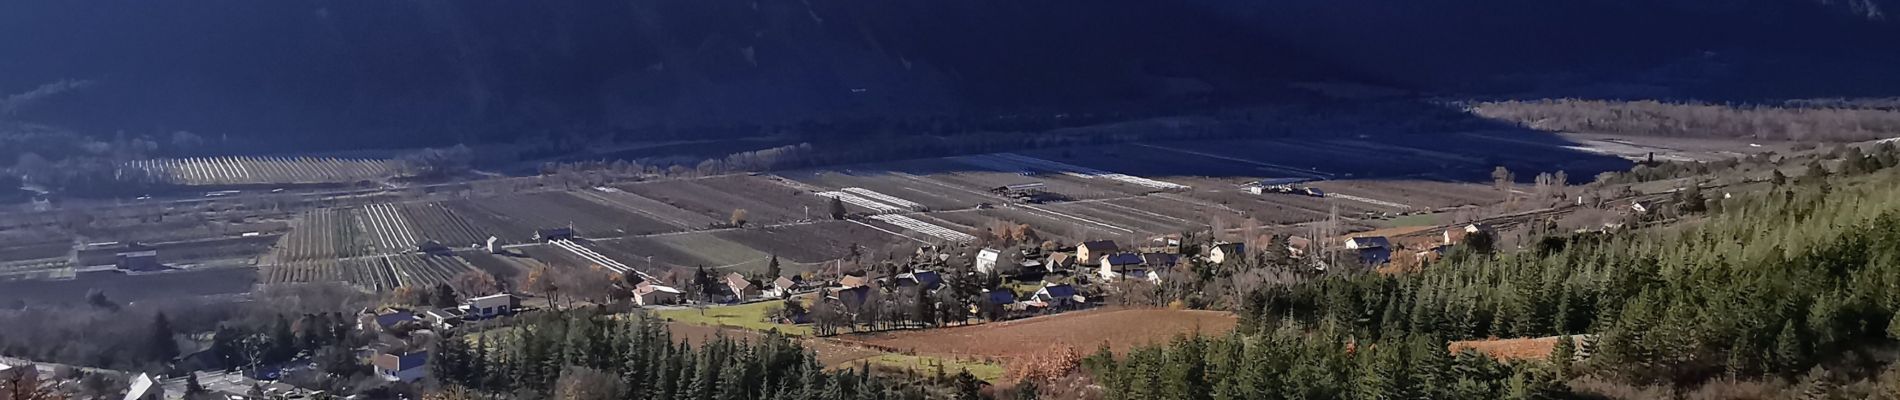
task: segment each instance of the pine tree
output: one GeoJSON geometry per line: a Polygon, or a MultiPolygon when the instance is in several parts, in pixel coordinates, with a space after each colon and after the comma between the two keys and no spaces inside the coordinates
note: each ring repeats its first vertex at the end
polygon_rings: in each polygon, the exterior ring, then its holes
{"type": "Polygon", "coordinates": [[[207,389],[202,385],[197,376],[196,371],[186,371],[186,394],[199,394],[207,392],[207,389]]]}
{"type": "Polygon", "coordinates": [[[955,400],[981,400],[981,395],[980,391],[982,382],[978,379],[966,369],[962,369],[955,377],[955,400]]]}
{"type": "Polygon", "coordinates": [[[1549,362],[1557,370],[1555,371],[1560,378],[1568,376],[1572,365],[1576,357],[1576,347],[1571,336],[1565,335],[1558,337],[1549,358],[1549,362]]]}
{"type": "Polygon", "coordinates": [[[768,262],[766,274],[767,279],[776,279],[782,276],[782,268],[778,257],[776,254],[772,254],[768,262]]]}
{"type": "Polygon", "coordinates": [[[1795,326],[1793,321],[1787,321],[1775,339],[1772,357],[1778,370],[1783,371],[1792,371],[1797,370],[1806,364],[1806,350],[1805,345],[1795,326]]]}
{"type": "Polygon", "coordinates": [[[179,348],[173,336],[176,333],[165,314],[161,312],[156,315],[152,324],[151,337],[149,342],[150,360],[163,363],[168,363],[179,355],[179,348]]]}

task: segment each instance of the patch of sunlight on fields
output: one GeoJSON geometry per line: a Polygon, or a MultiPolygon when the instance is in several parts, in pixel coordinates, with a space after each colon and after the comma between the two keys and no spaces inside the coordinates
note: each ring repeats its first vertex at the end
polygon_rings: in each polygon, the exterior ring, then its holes
{"type": "Polygon", "coordinates": [[[791,336],[808,336],[812,333],[808,326],[765,322],[767,311],[781,307],[783,302],[775,301],[761,302],[741,305],[717,307],[660,310],[652,313],[656,316],[684,323],[711,326],[724,326],[763,332],[772,329],[791,336]]]}

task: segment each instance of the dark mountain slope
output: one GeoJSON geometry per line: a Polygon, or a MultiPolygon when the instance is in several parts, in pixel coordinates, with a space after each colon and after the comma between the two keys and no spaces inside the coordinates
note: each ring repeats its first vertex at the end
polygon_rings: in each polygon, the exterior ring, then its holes
{"type": "Polygon", "coordinates": [[[572,1],[428,0],[358,1],[283,0],[105,1],[22,0],[0,3],[0,93],[29,93],[8,99],[4,118],[69,126],[91,134],[190,132],[267,140],[282,148],[422,146],[460,140],[496,139],[527,132],[774,123],[879,116],[1001,113],[1169,103],[1184,95],[1260,100],[1283,82],[1309,80],[1361,81],[1425,90],[1489,94],[1535,93],[1623,81],[1665,88],[1663,95],[1755,97],[1890,94],[1900,83],[1859,79],[1898,64],[1900,29],[1886,19],[1894,0],[1820,1],[1803,0],[1527,1],[1467,0],[1047,0],[572,1]]]}

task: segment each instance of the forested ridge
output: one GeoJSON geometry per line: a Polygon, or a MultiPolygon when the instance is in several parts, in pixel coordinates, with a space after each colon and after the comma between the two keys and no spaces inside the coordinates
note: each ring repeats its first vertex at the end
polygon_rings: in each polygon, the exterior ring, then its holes
{"type": "Polygon", "coordinates": [[[719,336],[685,341],[666,330],[668,322],[642,313],[613,315],[577,310],[536,316],[513,326],[460,336],[450,336],[437,344],[431,363],[431,376],[440,388],[434,396],[447,399],[496,398],[550,398],[580,400],[637,399],[756,400],[779,399],[793,400],[914,399],[974,396],[981,383],[967,371],[947,371],[931,380],[875,375],[868,369],[843,368],[828,372],[812,353],[788,337],[772,332],[753,342],[719,336]]]}
{"type": "Polygon", "coordinates": [[[1414,273],[1336,275],[1252,292],[1240,306],[1240,338],[1182,340],[1165,347],[1139,351],[1119,363],[1098,356],[1096,374],[1125,398],[1507,398],[1590,397],[1604,385],[1688,391],[1712,382],[1797,382],[1788,392],[1815,391],[1830,396],[1900,396],[1900,372],[1892,368],[1895,341],[1900,335],[1900,176],[1891,169],[1864,176],[1804,179],[1761,194],[1706,201],[1706,216],[1667,226],[1613,233],[1588,233],[1547,237],[1520,251],[1455,253],[1414,273]],[[1449,340],[1546,336],[1574,334],[1575,346],[1562,339],[1552,360],[1495,364],[1476,354],[1449,356],[1444,347],[1449,340]],[[1171,385],[1174,379],[1140,380],[1152,371],[1167,371],[1207,385],[1171,385]]]}

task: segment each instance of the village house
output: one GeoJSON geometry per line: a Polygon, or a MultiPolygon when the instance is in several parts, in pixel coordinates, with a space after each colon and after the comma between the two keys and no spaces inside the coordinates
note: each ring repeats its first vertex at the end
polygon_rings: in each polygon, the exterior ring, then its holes
{"type": "Polygon", "coordinates": [[[868,279],[864,276],[852,275],[845,275],[839,278],[838,285],[839,287],[845,289],[860,287],[864,286],[868,283],[868,279]]]}
{"type": "Polygon", "coordinates": [[[1141,255],[1143,265],[1151,269],[1164,270],[1171,269],[1180,264],[1181,255],[1172,253],[1142,253],[1141,255]]]}
{"type": "Polygon", "coordinates": [[[445,308],[441,309],[431,309],[422,311],[420,317],[422,321],[428,324],[435,329],[445,330],[454,328],[464,322],[464,312],[458,308],[445,308]]]}
{"type": "Polygon", "coordinates": [[[1065,284],[1044,283],[1046,284],[1026,300],[1031,306],[1039,308],[1065,308],[1084,304],[1087,300],[1079,295],[1073,286],[1065,284]]]}
{"type": "Polygon", "coordinates": [[[426,366],[429,354],[425,351],[420,351],[403,354],[379,353],[372,357],[371,363],[377,375],[388,381],[397,382],[417,382],[427,375],[426,366]]]}
{"type": "Polygon", "coordinates": [[[649,306],[673,304],[679,303],[684,293],[680,290],[672,287],[655,284],[651,282],[640,282],[633,291],[633,300],[637,306],[649,306]]]}
{"type": "Polygon", "coordinates": [[[1492,232],[1488,225],[1480,224],[1467,224],[1462,227],[1448,228],[1443,234],[1443,238],[1442,245],[1457,245],[1463,243],[1466,237],[1473,234],[1492,232]]]}
{"type": "Polygon", "coordinates": [[[497,294],[472,298],[465,300],[461,307],[464,319],[471,320],[481,320],[503,316],[511,315],[518,311],[520,307],[519,298],[507,293],[497,294]]]}
{"type": "Polygon", "coordinates": [[[1216,243],[1210,250],[1207,258],[1208,262],[1215,264],[1226,264],[1229,260],[1238,261],[1243,259],[1245,255],[1245,247],[1243,243],[1230,242],[1228,243],[1216,243]]]}
{"type": "Polygon", "coordinates": [[[771,285],[764,292],[764,296],[779,298],[786,298],[792,295],[794,292],[802,287],[802,283],[795,279],[781,276],[774,280],[771,285]]]}
{"type": "Polygon", "coordinates": [[[1288,236],[1286,246],[1289,257],[1296,258],[1301,258],[1305,256],[1312,247],[1312,242],[1309,238],[1298,236],[1288,236]]]}
{"type": "Polygon", "coordinates": [[[1118,253],[1103,256],[1098,263],[1098,274],[1104,281],[1113,282],[1125,279],[1136,279],[1159,283],[1159,275],[1153,272],[1147,264],[1148,260],[1141,255],[1132,253],[1118,253]]]}
{"type": "Polygon", "coordinates": [[[990,274],[996,270],[997,263],[1000,258],[1000,251],[995,249],[988,248],[984,248],[977,253],[974,267],[976,272],[980,274],[990,274]]]}
{"type": "Polygon", "coordinates": [[[894,280],[894,284],[899,287],[921,287],[927,290],[934,291],[942,286],[942,282],[941,275],[934,271],[913,271],[913,272],[898,274],[894,280]]]}
{"type": "Polygon", "coordinates": [[[1381,265],[1391,260],[1391,246],[1389,240],[1382,236],[1368,236],[1366,237],[1353,237],[1345,241],[1345,248],[1354,252],[1357,256],[1358,261],[1362,264],[1371,265],[1381,265]]]}
{"type": "Polygon", "coordinates": [[[1049,256],[1045,264],[1045,268],[1051,272],[1061,269],[1064,270],[1074,268],[1076,263],[1074,254],[1070,252],[1052,252],[1049,256]]]}
{"type": "Polygon", "coordinates": [[[727,274],[723,279],[732,298],[732,301],[741,302],[751,298],[757,297],[761,294],[759,286],[752,282],[743,275],[736,272],[727,274]]]}
{"type": "Polygon", "coordinates": [[[1097,262],[1103,257],[1120,251],[1119,247],[1112,241],[1095,241],[1085,242],[1077,246],[1076,251],[1076,256],[1080,263],[1088,264],[1097,262]]]}
{"type": "Polygon", "coordinates": [[[356,329],[360,331],[374,333],[382,333],[389,332],[401,324],[406,322],[419,324],[424,321],[408,310],[395,309],[375,310],[367,308],[360,312],[356,329]]]}

